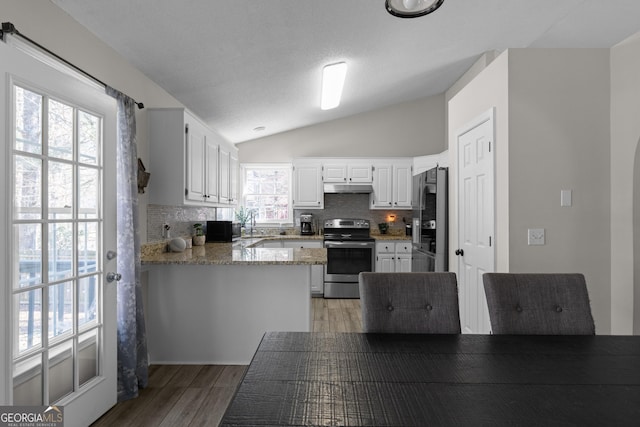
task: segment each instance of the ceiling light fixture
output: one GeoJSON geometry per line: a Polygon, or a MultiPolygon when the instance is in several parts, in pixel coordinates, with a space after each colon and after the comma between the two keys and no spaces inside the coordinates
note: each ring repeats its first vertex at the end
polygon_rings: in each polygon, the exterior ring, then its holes
{"type": "Polygon", "coordinates": [[[385,9],[391,14],[397,17],[406,18],[411,18],[423,16],[433,12],[439,8],[443,4],[444,0],[385,0],[385,9]]]}
{"type": "Polygon", "coordinates": [[[323,68],[322,88],[321,109],[326,110],[336,108],[340,103],[343,88],[346,75],[347,67],[346,62],[341,62],[328,65],[323,68]]]}

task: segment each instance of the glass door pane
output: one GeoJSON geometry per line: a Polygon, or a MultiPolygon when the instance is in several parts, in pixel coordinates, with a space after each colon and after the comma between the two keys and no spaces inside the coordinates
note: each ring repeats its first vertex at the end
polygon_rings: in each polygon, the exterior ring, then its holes
{"type": "Polygon", "coordinates": [[[80,110],[68,103],[20,86],[14,86],[13,203],[13,248],[16,255],[13,268],[14,341],[13,400],[14,405],[54,404],[63,398],[77,392],[100,373],[100,353],[103,323],[100,305],[101,285],[101,231],[103,222],[100,199],[102,192],[102,167],[100,163],[102,120],[99,116],[80,110]]]}

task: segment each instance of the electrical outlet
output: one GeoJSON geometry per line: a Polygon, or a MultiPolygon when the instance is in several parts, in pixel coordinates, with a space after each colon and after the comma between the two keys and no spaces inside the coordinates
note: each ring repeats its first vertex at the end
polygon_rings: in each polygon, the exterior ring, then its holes
{"type": "Polygon", "coordinates": [[[541,228],[537,228],[535,229],[528,229],[528,245],[544,245],[545,243],[545,229],[541,228]]]}

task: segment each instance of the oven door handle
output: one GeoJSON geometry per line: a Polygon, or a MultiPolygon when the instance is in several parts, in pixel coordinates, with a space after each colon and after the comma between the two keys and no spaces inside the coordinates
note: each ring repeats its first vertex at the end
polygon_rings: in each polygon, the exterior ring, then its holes
{"type": "Polygon", "coordinates": [[[357,248],[361,247],[365,248],[370,247],[372,248],[376,246],[374,242],[362,242],[346,241],[342,242],[338,241],[331,241],[329,242],[324,242],[325,248],[340,247],[352,247],[357,248]]]}

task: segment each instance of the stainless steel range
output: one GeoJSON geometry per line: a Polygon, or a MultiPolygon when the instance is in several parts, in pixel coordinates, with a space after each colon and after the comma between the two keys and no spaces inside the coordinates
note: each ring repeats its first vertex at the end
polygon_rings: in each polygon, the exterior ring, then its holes
{"type": "Polygon", "coordinates": [[[359,272],[374,272],[375,254],[375,241],[370,235],[370,221],[362,219],[330,219],[323,222],[324,246],[327,250],[327,261],[324,272],[324,298],[359,298],[358,277],[359,272]]]}

